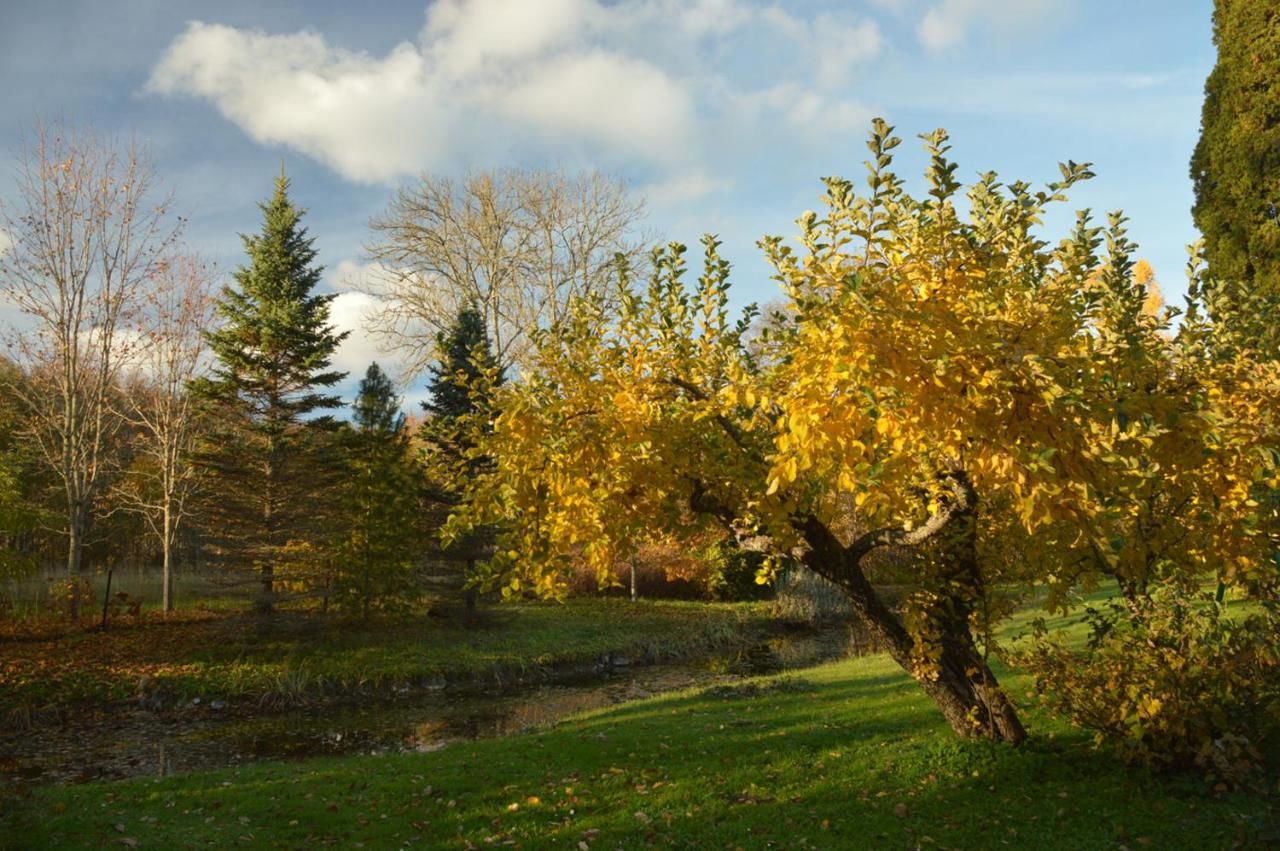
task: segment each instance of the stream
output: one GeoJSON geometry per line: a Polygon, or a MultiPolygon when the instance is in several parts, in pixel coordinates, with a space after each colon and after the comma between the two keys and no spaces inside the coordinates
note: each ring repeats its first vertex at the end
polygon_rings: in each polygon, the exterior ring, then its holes
{"type": "Polygon", "coordinates": [[[780,635],[747,647],[674,663],[618,667],[605,674],[567,684],[530,686],[487,692],[441,690],[419,691],[396,697],[363,698],[284,710],[246,711],[245,707],[214,709],[215,703],[158,712],[133,707],[91,711],[62,724],[0,733],[0,786],[14,788],[173,774],[240,765],[261,760],[296,760],[325,755],[430,752],[460,741],[503,736],[552,726],[571,715],[671,691],[730,683],[746,677],[802,668],[851,655],[848,629],[832,629],[819,632],[780,635]]]}

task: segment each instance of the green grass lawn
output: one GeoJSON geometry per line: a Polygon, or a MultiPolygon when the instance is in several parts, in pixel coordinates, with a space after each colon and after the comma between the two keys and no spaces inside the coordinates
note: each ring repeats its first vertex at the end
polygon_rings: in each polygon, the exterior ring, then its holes
{"type": "MultiPolygon", "coordinates": [[[[957,740],[920,689],[883,654],[728,687],[665,695],[579,716],[547,731],[452,745],[436,753],[268,763],[173,778],[38,789],[27,798],[0,800],[0,848],[265,848],[356,847],[613,849],[618,848],[860,848],[1208,849],[1280,847],[1280,789],[1274,771],[1263,790],[1214,794],[1200,777],[1157,777],[1093,748],[1088,737],[1028,706],[1023,713],[1033,736],[1021,749],[957,740]]],[[[333,673],[486,670],[521,664],[541,664],[628,647],[637,655],[688,642],[719,641],[763,613],[748,607],[584,601],[565,607],[529,604],[502,610],[509,621],[497,630],[424,632],[388,638],[385,624],[366,636],[349,625],[317,636],[266,637],[212,653],[263,666],[279,657],[333,673]]],[[[1027,678],[1001,670],[1012,695],[1030,705],[1027,678]]],[[[1051,619],[1051,627],[1078,638],[1084,636],[1075,614],[1051,619]]],[[[1025,610],[1004,629],[1006,639],[1024,631],[1035,610],[1025,610]]],[[[1112,592],[1103,588],[1085,600],[1096,603],[1112,592]]]]}
{"type": "Polygon", "coordinates": [[[589,661],[611,651],[648,659],[687,656],[743,640],[744,632],[764,624],[767,614],[763,606],[598,599],[553,603],[524,603],[495,607],[473,628],[454,620],[418,615],[363,623],[306,613],[283,612],[264,618],[245,613],[185,611],[168,620],[155,616],[118,622],[108,633],[64,629],[49,635],[11,635],[0,638],[0,714],[18,711],[37,714],[86,702],[130,698],[145,678],[145,689],[188,698],[193,696],[282,700],[363,689],[374,689],[438,677],[489,682],[508,680],[535,669],[589,661]]]}
{"type": "MultiPolygon", "coordinates": [[[[884,656],[874,656],[737,686],[666,695],[582,716],[545,732],[451,746],[437,753],[270,764],[169,779],[41,789],[26,801],[11,801],[0,826],[14,848],[97,848],[107,845],[163,849],[253,847],[475,848],[509,844],[527,848],[872,848],[1199,849],[1276,847],[1280,839],[1275,798],[1248,792],[1211,796],[1197,777],[1163,779],[1122,765],[1089,747],[1085,737],[1031,711],[1032,740],[1020,749],[959,741],[916,686],[884,656]]],[[[1009,677],[1015,695],[1026,688],[1025,680],[1009,677]]]]}

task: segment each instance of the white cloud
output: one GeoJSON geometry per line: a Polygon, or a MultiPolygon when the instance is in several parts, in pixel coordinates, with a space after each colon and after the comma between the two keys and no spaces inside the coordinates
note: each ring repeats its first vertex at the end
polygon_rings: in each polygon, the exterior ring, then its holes
{"type": "Polygon", "coordinates": [[[845,80],[854,66],[877,56],[882,51],[883,39],[878,26],[873,21],[850,22],[828,14],[822,14],[816,18],[812,27],[813,33],[811,44],[816,53],[821,77],[839,83],[845,80]]]}
{"type": "Polygon", "coordinates": [[[700,199],[712,193],[728,191],[733,187],[729,180],[714,177],[702,169],[692,171],[676,174],[641,187],[640,192],[649,203],[659,206],[673,206],[700,199]]]}
{"type": "Polygon", "coordinates": [[[402,42],[382,60],[330,47],[322,37],[313,33],[276,36],[195,22],[173,42],[154,69],[147,88],[155,93],[196,95],[213,101],[224,115],[259,142],[288,145],[322,161],[354,180],[375,181],[412,171],[445,152],[450,112],[444,108],[444,90],[423,85],[424,58],[414,46],[402,42]]]}
{"type": "Polygon", "coordinates": [[[821,85],[838,86],[844,82],[853,67],[876,57],[882,51],[883,39],[879,26],[872,20],[855,18],[823,12],[810,19],[800,18],[777,5],[761,10],[760,17],[771,31],[788,39],[793,48],[803,52],[808,61],[816,63],[816,82],[821,85]]]}
{"type": "MultiPolygon", "coordinates": [[[[654,182],[714,167],[725,154],[704,141],[728,125],[740,131],[744,117],[766,129],[779,120],[811,130],[842,130],[861,110],[846,94],[854,67],[880,53],[883,37],[873,20],[844,13],[803,16],[779,6],[745,0],[625,0],[615,3],[596,0],[439,0],[429,6],[421,34],[380,56],[342,49],[318,33],[269,34],[196,21],[174,40],[152,70],[147,92],[206,99],[257,142],[289,146],[325,163],[355,182],[386,182],[422,171],[569,153],[600,167],[648,174],[654,182]],[[792,93],[800,102],[781,102],[778,92],[792,93]]],[[[747,145],[751,133],[727,141],[747,145]]]]}
{"type": "Polygon", "coordinates": [[[596,11],[594,0],[470,0],[440,0],[429,7],[424,37],[439,72],[452,77],[461,77],[481,69],[488,63],[505,63],[536,58],[555,48],[571,43],[583,30],[596,11]]]}
{"type": "Polygon", "coordinates": [[[332,360],[335,368],[349,373],[349,380],[357,379],[363,375],[371,362],[378,361],[389,374],[395,374],[396,370],[393,357],[378,345],[374,337],[369,333],[368,322],[369,316],[376,307],[376,299],[368,294],[354,291],[339,293],[330,303],[330,322],[337,332],[348,331],[349,335],[340,345],[332,360]]]}
{"type": "Polygon", "coordinates": [[[557,57],[533,69],[527,78],[503,92],[500,101],[506,113],[523,119],[546,136],[588,137],[602,140],[614,151],[628,152],[660,161],[681,160],[693,127],[693,101],[684,88],[657,68],[642,61],[601,52],[557,57]]]}
{"type": "Polygon", "coordinates": [[[988,27],[1007,32],[1039,19],[1062,4],[1063,0],[941,0],[927,10],[918,27],[918,35],[922,44],[930,50],[941,51],[955,46],[965,41],[974,27],[988,27]]]}
{"type": "Polygon", "coordinates": [[[13,244],[13,240],[10,234],[4,229],[0,227],[0,256],[2,256],[10,250],[13,244]]]}
{"type": "Polygon", "coordinates": [[[377,292],[380,278],[384,273],[384,268],[378,264],[367,264],[348,259],[344,259],[335,266],[326,270],[326,283],[331,290],[339,293],[352,292],[377,292]]]}
{"type": "Polygon", "coordinates": [[[868,110],[856,102],[833,99],[794,83],[782,83],[771,87],[743,94],[738,100],[738,109],[750,119],[762,122],[770,118],[780,118],[796,130],[815,130],[819,128],[834,132],[855,132],[867,128],[872,117],[868,110]]]}
{"type": "Polygon", "coordinates": [[[693,36],[724,35],[748,24],[753,16],[753,9],[736,0],[697,0],[689,3],[677,3],[677,19],[682,29],[693,36]]]}

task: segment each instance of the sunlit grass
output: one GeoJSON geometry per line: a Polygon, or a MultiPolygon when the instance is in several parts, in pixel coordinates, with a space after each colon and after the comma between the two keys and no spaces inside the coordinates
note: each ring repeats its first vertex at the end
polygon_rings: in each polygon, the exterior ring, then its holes
{"type": "MultiPolygon", "coordinates": [[[[914,684],[884,655],[832,664],[739,687],[682,692],[588,713],[548,731],[453,746],[433,754],[313,760],[302,764],[267,764],[172,779],[44,789],[9,812],[6,836],[22,836],[28,847],[88,848],[130,837],[142,847],[307,847],[327,843],[343,847],[469,848],[510,842],[529,848],[792,848],[1196,848],[1263,847],[1276,839],[1273,800],[1245,793],[1211,796],[1197,778],[1164,779],[1127,767],[1090,747],[1083,736],[1031,710],[1028,716],[1034,739],[1021,749],[957,740],[914,684]]],[[[1023,678],[1005,673],[1015,694],[1027,688],[1023,678]]]]}

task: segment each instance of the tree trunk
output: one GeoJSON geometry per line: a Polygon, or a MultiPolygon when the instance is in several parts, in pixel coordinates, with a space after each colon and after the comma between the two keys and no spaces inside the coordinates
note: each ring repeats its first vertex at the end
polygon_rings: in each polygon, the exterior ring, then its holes
{"type": "Polygon", "coordinates": [[[70,617],[72,621],[76,621],[80,618],[81,606],[81,586],[83,563],[83,533],[79,509],[75,508],[71,515],[68,533],[68,574],[70,585],[70,617]]]}
{"type": "Polygon", "coordinates": [[[173,535],[171,514],[168,504],[164,508],[162,524],[162,610],[166,615],[172,611],[173,605],[171,556],[172,552],[172,539],[173,535]]]}
{"type": "MultiPolygon", "coordinates": [[[[264,473],[263,514],[263,523],[262,527],[263,539],[268,544],[260,571],[262,593],[256,605],[257,611],[261,614],[273,614],[274,588],[274,566],[272,560],[279,554],[275,532],[274,515],[274,486],[278,468],[274,460],[276,448],[275,439],[269,436],[267,448],[267,461],[264,473]]],[[[272,393],[272,409],[278,409],[277,394],[272,393]]]]}
{"type": "Polygon", "coordinates": [[[274,590],[274,576],[273,565],[269,562],[265,562],[262,566],[260,571],[262,592],[256,606],[258,613],[269,614],[273,612],[274,590]]]}
{"type": "MultiPolygon", "coordinates": [[[[1012,705],[974,643],[967,623],[967,610],[956,601],[944,601],[943,605],[952,605],[950,613],[941,608],[933,613],[940,626],[938,668],[936,674],[917,675],[913,652],[915,644],[898,617],[884,603],[866,578],[861,562],[871,550],[854,546],[844,547],[826,526],[814,518],[808,518],[801,528],[809,548],[802,559],[807,567],[841,587],[848,597],[855,615],[869,628],[897,663],[915,678],[938,706],[950,727],[961,736],[968,738],[986,738],[1015,745],[1025,740],[1026,733],[1012,705]]],[[[964,563],[966,571],[975,565],[964,563]]],[[[966,554],[961,562],[969,562],[966,554]]]]}
{"type": "Polygon", "coordinates": [[[951,728],[964,736],[981,737],[1017,745],[1026,739],[1026,732],[1015,710],[966,630],[964,637],[954,636],[944,644],[936,680],[920,680],[925,691],[935,700],[951,728]]]}
{"type": "Polygon", "coordinates": [[[108,618],[111,589],[113,574],[113,570],[109,569],[107,575],[107,579],[104,594],[101,622],[101,630],[105,632],[108,627],[108,618]]]}

